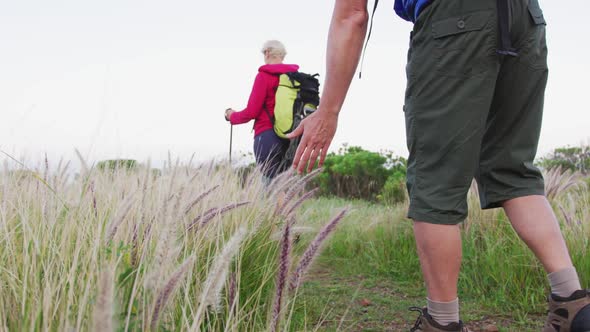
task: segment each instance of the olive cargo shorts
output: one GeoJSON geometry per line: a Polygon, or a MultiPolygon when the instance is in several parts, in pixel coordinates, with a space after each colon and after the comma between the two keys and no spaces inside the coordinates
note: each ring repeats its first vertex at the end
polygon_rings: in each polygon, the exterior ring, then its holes
{"type": "Polygon", "coordinates": [[[498,208],[504,201],[519,197],[544,194],[543,178],[539,170],[533,165],[541,127],[544,96],[548,73],[545,34],[545,21],[537,0],[510,0],[510,32],[512,43],[518,53],[517,57],[498,54],[499,34],[496,0],[436,0],[421,13],[412,32],[407,67],[407,84],[404,109],[406,122],[407,143],[409,151],[407,186],[410,198],[408,217],[414,220],[440,224],[458,224],[467,216],[467,193],[473,178],[477,179],[482,208],[498,208]]]}

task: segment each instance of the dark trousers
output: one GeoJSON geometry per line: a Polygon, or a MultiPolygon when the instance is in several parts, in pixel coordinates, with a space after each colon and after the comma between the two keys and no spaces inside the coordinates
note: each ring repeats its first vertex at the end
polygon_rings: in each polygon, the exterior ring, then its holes
{"type": "Polygon", "coordinates": [[[285,170],[288,166],[284,161],[286,152],[289,146],[289,140],[283,139],[277,136],[274,130],[270,129],[261,133],[254,138],[254,153],[257,165],[260,166],[265,177],[271,179],[285,170]]]}

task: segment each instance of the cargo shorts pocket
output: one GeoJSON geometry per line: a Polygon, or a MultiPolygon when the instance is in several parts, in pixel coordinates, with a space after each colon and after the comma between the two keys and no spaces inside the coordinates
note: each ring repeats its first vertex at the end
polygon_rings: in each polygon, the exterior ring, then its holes
{"type": "Polygon", "coordinates": [[[535,25],[546,25],[546,22],[544,17],[543,12],[539,5],[538,0],[530,0],[528,7],[528,10],[533,21],[535,25]]]}
{"type": "Polygon", "coordinates": [[[494,20],[492,19],[494,11],[488,10],[484,10],[444,19],[433,22],[432,27],[432,36],[436,47],[437,71],[443,75],[450,76],[467,77],[476,75],[484,71],[488,68],[494,54],[494,20]]]}
{"type": "Polygon", "coordinates": [[[528,11],[530,18],[530,24],[528,28],[527,36],[520,52],[520,62],[535,70],[543,70],[547,68],[547,55],[546,32],[546,21],[544,17],[543,12],[537,0],[530,0],[528,7],[528,11]]]}

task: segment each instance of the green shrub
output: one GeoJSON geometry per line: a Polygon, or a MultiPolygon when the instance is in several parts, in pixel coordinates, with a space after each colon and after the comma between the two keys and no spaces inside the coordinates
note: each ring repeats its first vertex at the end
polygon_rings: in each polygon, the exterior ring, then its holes
{"type": "MultiPolygon", "coordinates": [[[[339,152],[328,155],[324,164],[324,170],[318,177],[316,181],[320,188],[322,195],[329,196],[336,196],[346,198],[362,199],[374,201],[379,200],[386,182],[392,177],[392,182],[399,182],[399,178],[405,178],[406,162],[403,158],[394,156],[391,152],[385,152],[379,153],[365,150],[360,147],[351,147],[345,146],[339,150],[339,152]]],[[[396,191],[393,188],[388,191],[387,196],[390,197],[390,192],[396,191]]]]}
{"type": "Polygon", "coordinates": [[[98,162],[96,166],[99,170],[104,171],[126,170],[128,171],[137,169],[138,165],[137,160],[127,159],[116,159],[112,160],[106,160],[98,162]]]}
{"type": "Polygon", "coordinates": [[[563,147],[555,149],[553,152],[544,157],[539,160],[538,164],[541,168],[548,169],[559,167],[564,170],[578,171],[587,175],[590,170],[590,146],[586,145],[585,146],[573,147],[563,147]]]}
{"type": "Polygon", "coordinates": [[[406,197],[406,193],[405,174],[401,176],[397,173],[395,173],[391,176],[390,176],[384,185],[379,196],[377,197],[380,202],[387,205],[394,205],[405,201],[406,197]]]}

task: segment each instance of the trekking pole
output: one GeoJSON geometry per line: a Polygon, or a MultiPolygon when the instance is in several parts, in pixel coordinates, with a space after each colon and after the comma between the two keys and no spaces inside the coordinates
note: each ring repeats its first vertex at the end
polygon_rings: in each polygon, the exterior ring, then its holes
{"type": "Polygon", "coordinates": [[[229,162],[231,165],[232,155],[232,150],[233,132],[233,124],[230,124],[230,137],[229,154],[229,162]]]}
{"type": "MultiPolygon", "coordinates": [[[[232,156],[232,152],[233,134],[233,126],[226,115],[226,121],[230,122],[230,136],[229,153],[229,162],[231,166],[232,156]]],[[[231,108],[227,108],[225,111],[227,115],[227,112],[232,109],[231,108]]]]}

